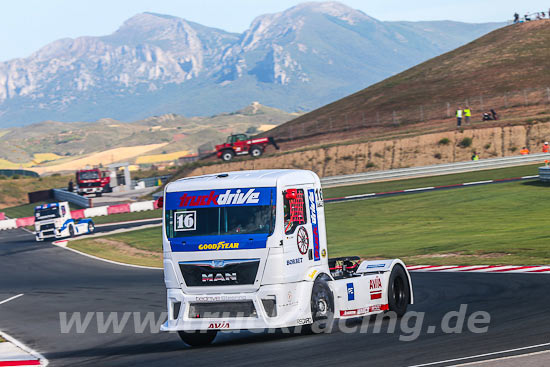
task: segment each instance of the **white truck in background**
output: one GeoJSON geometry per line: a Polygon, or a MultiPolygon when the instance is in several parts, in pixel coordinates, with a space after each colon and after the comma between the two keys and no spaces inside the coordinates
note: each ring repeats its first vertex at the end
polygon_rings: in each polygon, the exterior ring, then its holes
{"type": "Polygon", "coordinates": [[[404,263],[398,259],[388,260],[362,261],[357,257],[328,259],[322,189],[318,176],[313,172],[302,170],[260,170],[233,172],[181,179],[166,185],[163,199],[163,232],[164,274],[167,291],[168,320],[162,325],[162,331],[177,331],[184,342],[192,346],[210,344],[220,330],[260,329],[281,328],[317,324],[321,328],[334,318],[351,318],[392,311],[401,317],[413,300],[413,291],[410,276],[404,263]]]}
{"type": "Polygon", "coordinates": [[[94,222],[90,219],[82,219],[77,222],[71,217],[70,207],[68,202],[60,202],[58,203],[49,203],[41,205],[35,207],[35,231],[36,241],[42,241],[46,239],[56,239],[66,237],[72,237],[83,234],[93,233],[95,229],[94,222]]]}

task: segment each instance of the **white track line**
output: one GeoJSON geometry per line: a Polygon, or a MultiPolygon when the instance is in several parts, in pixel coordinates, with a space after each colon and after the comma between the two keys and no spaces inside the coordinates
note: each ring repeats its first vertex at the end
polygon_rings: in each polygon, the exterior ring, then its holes
{"type": "Polygon", "coordinates": [[[404,192],[411,192],[425,190],[432,190],[436,188],[434,187],[422,187],[424,188],[420,188],[408,189],[402,191],[404,192]]]}
{"type": "Polygon", "coordinates": [[[7,341],[13,344],[24,351],[28,353],[37,359],[41,361],[41,366],[45,367],[48,366],[49,362],[42,354],[25,345],[16,339],[12,337],[4,332],[0,330],[0,336],[7,341]]]}
{"type": "MultiPolygon", "coordinates": [[[[519,351],[548,346],[550,346],[550,342],[531,346],[517,348],[501,351],[482,354],[471,356],[452,359],[415,365],[409,366],[407,367],[422,367],[448,363],[463,361],[470,359],[481,358],[491,356],[519,351]]],[[[477,363],[483,362],[482,360],[477,363]]]]}
{"type": "Polygon", "coordinates": [[[119,262],[106,259],[95,256],[67,247],[55,244],[54,245],[54,246],[71,251],[84,256],[97,260],[105,262],[122,266],[137,268],[144,269],[161,270],[164,268],[158,267],[153,267],[137,265],[124,263],[119,262]]]}
{"type": "Polygon", "coordinates": [[[465,183],[461,184],[464,186],[480,184],[491,183],[494,181],[492,180],[487,180],[485,181],[481,181],[465,183]]]}
{"type": "Polygon", "coordinates": [[[453,366],[455,367],[478,366],[485,364],[499,361],[503,361],[512,359],[523,358],[538,355],[550,353],[550,351],[546,350],[544,351],[534,352],[530,353],[517,355],[506,357],[497,358],[493,359],[480,361],[476,362],[470,362],[463,364],[453,366]]]}
{"type": "Polygon", "coordinates": [[[24,295],[25,294],[18,294],[18,295],[11,297],[2,301],[0,301],[0,305],[8,302],[18,298],[24,295]]]}

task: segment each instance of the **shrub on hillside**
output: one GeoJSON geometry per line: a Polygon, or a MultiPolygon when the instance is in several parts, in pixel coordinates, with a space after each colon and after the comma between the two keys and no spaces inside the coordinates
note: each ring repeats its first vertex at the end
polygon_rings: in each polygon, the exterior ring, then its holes
{"type": "Polygon", "coordinates": [[[372,162],[367,162],[366,166],[364,167],[368,168],[372,168],[377,166],[372,162]]]}
{"type": "Polygon", "coordinates": [[[447,138],[442,138],[438,143],[438,145],[448,145],[450,142],[451,141],[447,138]]]}
{"type": "Polygon", "coordinates": [[[472,138],[469,137],[465,137],[460,141],[459,146],[462,148],[466,148],[471,146],[472,144],[472,138]]]}
{"type": "Polygon", "coordinates": [[[442,155],[439,153],[435,153],[434,156],[434,158],[438,159],[442,159],[442,155]]]}

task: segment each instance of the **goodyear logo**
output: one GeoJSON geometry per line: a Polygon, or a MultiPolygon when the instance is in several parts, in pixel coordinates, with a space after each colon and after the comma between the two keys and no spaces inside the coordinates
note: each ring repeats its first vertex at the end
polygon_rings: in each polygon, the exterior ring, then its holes
{"type": "Polygon", "coordinates": [[[201,250],[217,250],[234,249],[238,249],[240,244],[238,243],[227,243],[223,241],[221,241],[221,242],[209,244],[199,244],[198,249],[201,250]]]}

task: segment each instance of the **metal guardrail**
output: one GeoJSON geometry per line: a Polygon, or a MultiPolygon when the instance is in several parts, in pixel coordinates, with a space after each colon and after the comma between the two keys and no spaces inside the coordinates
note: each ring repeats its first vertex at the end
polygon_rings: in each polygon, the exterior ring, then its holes
{"type": "Polygon", "coordinates": [[[135,181],[138,182],[143,182],[145,183],[145,187],[149,187],[158,186],[158,181],[161,180],[161,183],[164,184],[169,180],[171,176],[167,175],[163,175],[165,176],[160,176],[145,178],[137,180],[135,181]]]}
{"type": "Polygon", "coordinates": [[[66,190],[64,189],[53,189],[54,198],[58,201],[67,201],[76,205],[86,208],[91,208],[91,200],[88,198],[66,190]]]}
{"type": "Polygon", "coordinates": [[[542,181],[546,182],[550,182],[550,167],[546,166],[542,166],[544,167],[539,167],[539,179],[542,181]]]}
{"type": "Polygon", "coordinates": [[[415,167],[389,170],[338,176],[325,177],[320,180],[323,187],[330,187],[344,185],[349,185],[373,182],[387,180],[439,175],[465,172],[499,168],[511,167],[519,165],[541,162],[545,160],[550,160],[550,154],[542,153],[528,155],[486,159],[475,161],[460,162],[419,167],[415,167]]]}

